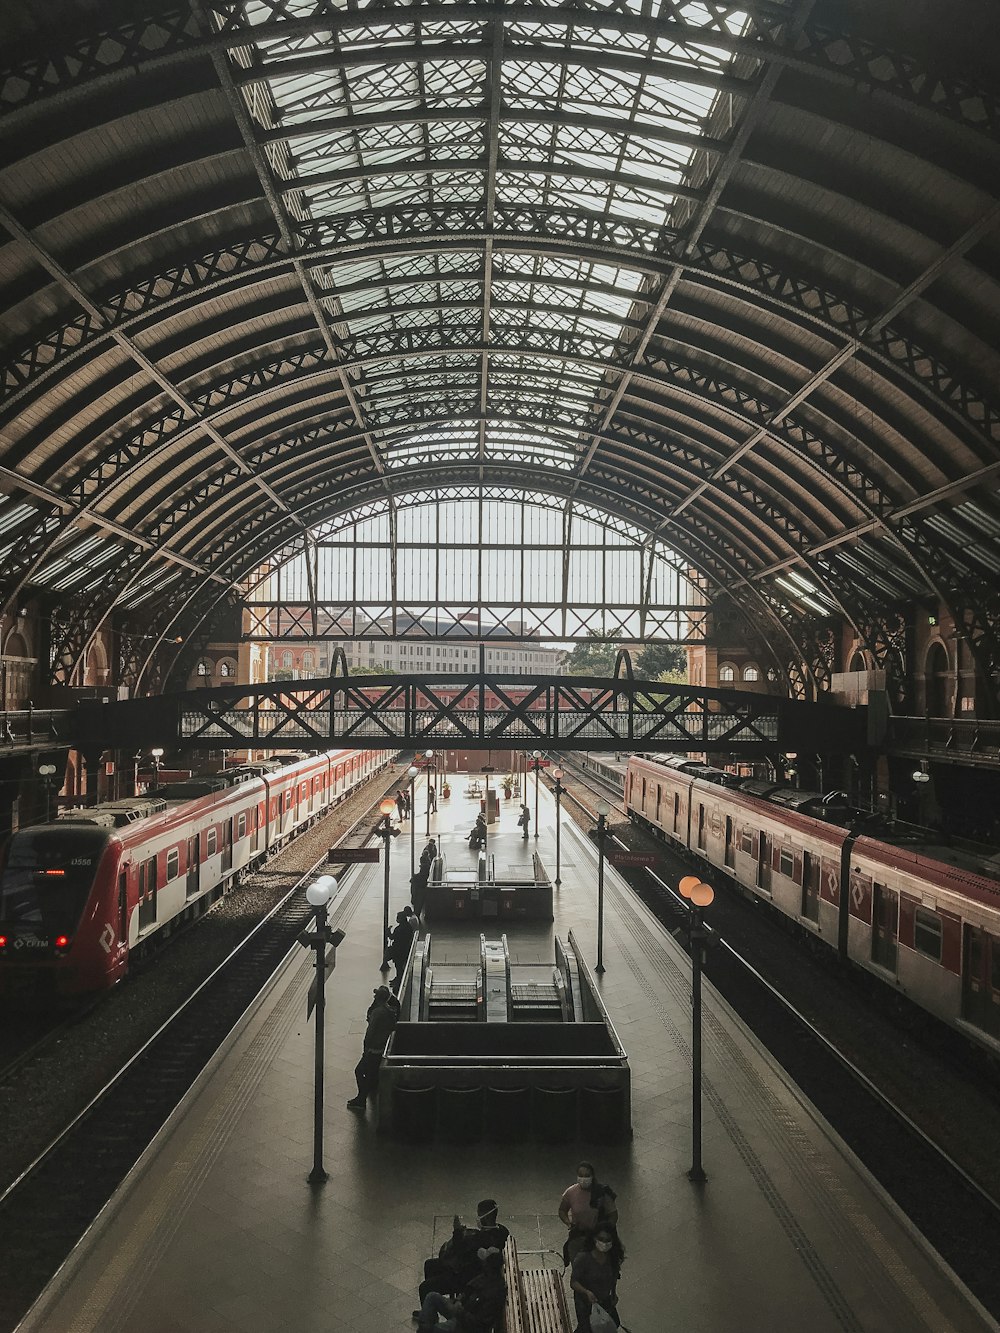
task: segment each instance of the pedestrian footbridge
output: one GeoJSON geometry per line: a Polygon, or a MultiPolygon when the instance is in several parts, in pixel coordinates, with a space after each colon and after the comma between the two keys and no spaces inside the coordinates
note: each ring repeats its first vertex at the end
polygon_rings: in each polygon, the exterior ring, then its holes
{"type": "Polygon", "coordinates": [[[468,677],[379,675],[209,688],[128,701],[81,705],[73,723],[74,741],[82,746],[152,746],[197,750],[228,748],[295,750],[337,747],[402,749],[419,747],[540,748],[551,750],[780,751],[852,752],[868,744],[866,710],[751,693],[638,680],[628,675],[613,678],[476,674],[468,677]]]}

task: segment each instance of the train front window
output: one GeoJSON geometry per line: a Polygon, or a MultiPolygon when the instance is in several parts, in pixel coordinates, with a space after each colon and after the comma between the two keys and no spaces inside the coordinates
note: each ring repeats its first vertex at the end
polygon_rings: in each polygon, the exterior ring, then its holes
{"type": "Polygon", "coordinates": [[[107,834],[100,829],[58,828],[20,831],[12,836],[0,879],[0,922],[17,933],[37,932],[44,936],[74,933],[92,886],[98,862],[107,842],[107,834]]]}

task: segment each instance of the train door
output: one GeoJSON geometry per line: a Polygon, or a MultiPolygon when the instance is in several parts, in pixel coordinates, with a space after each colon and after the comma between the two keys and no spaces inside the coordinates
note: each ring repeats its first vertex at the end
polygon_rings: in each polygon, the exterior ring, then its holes
{"type": "Polygon", "coordinates": [[[249,813],[249,817],[251,821],[251,851],[255,854],[259,851],[261,830],[261,811],[259,805],[255,804],[251,809],[249,813]]]}
{"type": "Polygon", "coordinates": [[[656,807],[655,820],[658,827],[662,827],[661,814],[662,792],[661,784],[657,783],[656,788],[656,807]]]}
{"type": "Polygon", "coordinates": [[[673,830],[675,835],[679,833],[680,817],[680,793],[675,791],[674,796],[673,823],[673,830]]]}
{"type": "Polygon", "coordinates": [[[875,882],[873,886],[873,912],[872,961],[892,972],[896,972],[899,910],[898,894],[875,882]]]}
{"type": "Polygon", "coordinates": [[[139,929],[141,931],[156,923],[157,910],[156,899],[157,877],[157,858],[153,856],[140,863],[139,870],[139,929]]]}
{"type": "Polygon", "coordinates": [[[233,863],[233,820],[230,818],[223,821],[222,827],[221,869],[223,874],[231,871],[233,863]]]}
{"type": "Polygon", "coordinates": [[[127,943],[128,919],[127,887],[128,879],[128,873],[126,869],[119,873],[118,880],[118,926],[117,931],[119,944],[127,943]]]}
{"type": "Polygon", "coordinates": [[[725,850],[724,863],[727,868],[733,868],[735,864],[735,852],[733,832],[733,822],[732,817],[727,815],[725,829],[725,850]]]}
{"type": "Polygon", "coordinates": [[[707,831],[706,810],[703,802],[699,800],[698,813],[698,822],[697,845],[700,850],[706,850],[707,846],[707,831]]]}
{"type": "Polygon", "coordinates": [[[1000,939],[977,927],[965,926],[962,1015],[967,1021],[996,1038],[1000,1038],[1000,939]]]}
{"type": "Polygon", "coordinates": [[[819,921],[820,915],[820,857],[812,856],[812,852],[803,852],[803,912],[801,912],[807,921],[819,921]]]}
{"type": "Polygon", "coordinates": [[[200,834],[195,834],[187,839],[187,871],[186,896],[190,898],[199,892],[200,884],[200,834]]]}
{"type": "Polygon", "coordinates": [[[757,887],[769,892],[770,862],[770,839],[766,832],[761,831],[759,835],[756,880],[757,887]]]}

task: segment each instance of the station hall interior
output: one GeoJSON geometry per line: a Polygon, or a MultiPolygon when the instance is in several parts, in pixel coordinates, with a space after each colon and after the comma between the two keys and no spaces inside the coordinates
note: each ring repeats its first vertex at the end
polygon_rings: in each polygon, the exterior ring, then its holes
{"type": "Polygon", "coordinates": [[[581,1157],[619,1192],[618,1312],[630,1333],[740,1328],[741,1301],[758,1326],[884,1330],[996,1328],[1000,1286],[984,1258],[1000,1212],[1000,585],[1000,12],[990,0],[617,0],[613,3],[347,6],[324,0],[9,0],[0,9],[0,1041],[0,1256],[0,1328],[238,1333],[409,1328],[425,1263],[492,1193],[513,1240],[502,1248],[505,1307],[460,1333],[592,1333],[557,1205],[581,1157]],[[137,1058],[175,1068],[154,1041],[190,998],[221,1023],[203,985],[257,932],[260,977],[203,1060],[185,1075],[118,1156],[98,1135],[137,1058]],[[107,1173],[80,1168],[81,1207],[33,1213],[79,1119],[107,1173]],[[392,981],[400,1011],[378,1045],[368,1032],[372,991],[392,981]],[[253,1199],[227,1182],[248,1170],[262,1181],[253,1199]],[[416,932],[386,951],[409,908],[416,932]]]}

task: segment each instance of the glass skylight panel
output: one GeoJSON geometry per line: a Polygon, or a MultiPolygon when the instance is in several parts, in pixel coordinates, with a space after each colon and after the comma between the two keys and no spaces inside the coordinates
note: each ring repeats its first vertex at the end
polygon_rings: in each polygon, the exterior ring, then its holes
{"type": "Polygon", "coordinates": [[[34,506],[22,503],[15,503],[0,506],[0,533],[11,531],[26,520],[34,518],[37,512],[34,506]]]}
{"type": "MultiPolygon", "coordinates": [[[[349,26],[279,29],[236,56],[241,69],[262,73],[265,82],[247,86],[246,98],[263,129],[289,128],[288,152],[273,159],[287,186],[301,185],[304,215],[331,239],[340,235],[340,219],[359,219],[354,234],[363,240],[369,212],[411,210],[429,235],[439,226],[431,210],[454,205],[474,220],[486,201],[488,66],[482,52],[497,16],[451,15],[446,7],[403,6],[368,23],[364,9],[351,11],[349,26]],[[469,169],[434,169],[446,163],[469,163],[469,169]]],[[[706,3],[681,4],[680,15],[702,38],[667,23],[657,32],[624,33],[580,23],[503,13],[504,48],[495,91],[502,99],[498,129],[500,158],[494,194],[498,228],[521,227],[525,206],[629,223],[632,243],[649,254],[659,247],[718,91],[718,75],[732,67],[733,54],[720,39],[743,30],[745,15],[719,13],[706,3]]],[[[381,430],[414,415],[480,410],[482,357],[449,349],[477,342],[483,325],[484,261],[480,248],[449,254],[408,253],[405,243],[383,256],[330,262],[312,275],[338,334],[363,340],[371,352],[357,385],[372,423],[381,430]],[[440,340],[440,356],[383,356],[397,331],[412,345],[440,340]]],[[[620,364],[622,346],[648,316],[644,273],[546,256],[513,254],[498,246],[493,254],[490,326],[498,349],[518,343],[518,354],[492,349],[485,372],[490,413],[527,413],[575,432],[600,396],[609,360],[620,364]],[[554,356],[567,334],[569,358],[554,356]]],[[[487,429],[487,450],[556,461],[573,460],[577,449],[487,429]]],[[[348,17],[347,0],[281,0],[281,18],[314,17],[325,2],[340,19],[348,17]]],[[[465,449],[464,431],[446,438],[385,441],[397,458],[428,448],[465,449]]],[[[245,0],[246,20],[252,25],[273,21],[274,9],[262,0],[245,0]]],[[[625,10],[649,18],[646,0],[626,0],[625,10]]],[[[478,427],[468,444],[478,449],[478,427]]]]}

